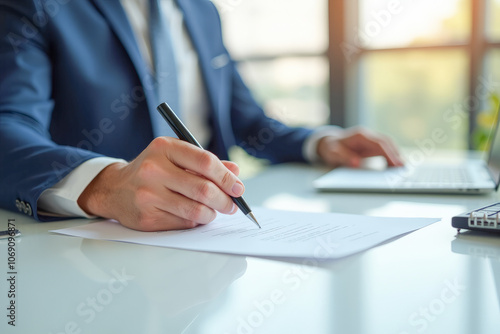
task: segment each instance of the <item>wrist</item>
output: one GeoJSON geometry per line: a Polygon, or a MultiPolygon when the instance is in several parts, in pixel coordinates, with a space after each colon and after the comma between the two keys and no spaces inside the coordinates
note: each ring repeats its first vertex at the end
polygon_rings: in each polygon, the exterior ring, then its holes
{"type": "Polygon", "coordinates": [[[113,205],[110,205],[111,198],[116,193],[116,189],[119,184],[120,177],[118,176],[123,168],[128,164],[125,163],[117,162],[106,167],[92,180],[79,197],[77,202],[81,209],[90,215],[106,218],[113,218],[112,209],[113,205]]]}
{"type": "Polygon", "coordinates": [[[319,155],[319,141],[327,137],[332,137],[337,138],[341,137],[345,130],[336,126],[330,125],[318,127],[312,133],[305,141],[303,147],[303,155],[306,160],[311,163],[323,163],[324,159],[319,155]]]}
{"type": "Polygon", "coordinates": [[[337,139],[330,136],[325,136],[318,140],[316,149],[316,153],[318,157],[318,160],[324,163],[328,160],[326,158],[328,154],[333,141],[337,139]]]}

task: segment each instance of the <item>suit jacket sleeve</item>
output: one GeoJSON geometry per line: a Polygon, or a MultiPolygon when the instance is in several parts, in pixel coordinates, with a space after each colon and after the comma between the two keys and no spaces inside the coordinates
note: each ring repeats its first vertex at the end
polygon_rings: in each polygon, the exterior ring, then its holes
{"type": "Polygon", "coordinates": [[[54,220],[50,218],[39,216],[37,212],[37,199],[44,190],[51,187],[82,162],[101,155],[77,148],[58,145],[51,140],[48,129],[49,129],[54,102],[51,97],[51,65],[49,41],[44,39],[44,12],[39,2],[23,1],[3,1],[0,5],[0,150],[0,206],[15,211],[19,209],[19,202],[31,207],[26,213],[39,220],[54,220]]]}
{"type": "Polygon", "coordinates": [[[249,154],[256,157],[267,159],[272,163],[295,162],[305,162],[306,158],[303,155],[303,146],[306,139],[312,132],[312,130],[299,127],[289,127],[274,119],[267,117],[261,108],[256,102],[242,80],[238,71],[234,67],[233,74],[233,98],[231,114],[232,116],[232,123],[237,145],[241,147],[249,154]]]}

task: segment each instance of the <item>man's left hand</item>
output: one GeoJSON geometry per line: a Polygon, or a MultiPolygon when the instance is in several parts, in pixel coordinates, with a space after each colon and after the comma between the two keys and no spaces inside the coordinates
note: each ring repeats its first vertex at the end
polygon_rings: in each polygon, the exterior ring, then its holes
{"type": "Polygon", "coordinates": [[[398,150],[392,141],[386,137],[372,132],[363,128],[355,127],[357,128],[345,129],[342,136],[326,136],[319,140],[317,148],[317,152],[320,158],[327,164],[332,167],[346,166],[347,167],[360,167],[363,158],[378,156],[383,156],[386,160],[388,166],[392,167],[399,166],[403,166],[398,150]]]}

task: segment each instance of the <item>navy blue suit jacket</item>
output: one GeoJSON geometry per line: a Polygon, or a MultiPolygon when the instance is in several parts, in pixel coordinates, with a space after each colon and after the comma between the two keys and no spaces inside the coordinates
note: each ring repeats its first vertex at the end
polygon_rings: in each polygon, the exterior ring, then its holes
{"type": "MultiPolygon", "coordinates": [[[[37,214],[37,199],[44,190],[51,187],[84,161],[101,155],[131,160],[141,152],[153,138],[150,115],[159,103],[153,89],[154,80],[141,56],[125,13],[118,0],[0,0],[0,207],[16,211],[23,202],[25,212],[42,221],[52,219],[37,214]],[[27,211],[25,204],[32,206],[27,211]]],[[[206,0],[177,0],[178,4],[184,15],[185,23],[198,53],[203,77],[210,103],[209,122],[213,134],[208,148],[222,159],[228,159],[227,152],[232,145],[240,145],[251,154],[274,162],[303,161],[302,145],[310,130],[299,128],[290,128],[266,116],[256,103],[241,78],[223,43],[219,16],[213,4],[206,0]]]]}

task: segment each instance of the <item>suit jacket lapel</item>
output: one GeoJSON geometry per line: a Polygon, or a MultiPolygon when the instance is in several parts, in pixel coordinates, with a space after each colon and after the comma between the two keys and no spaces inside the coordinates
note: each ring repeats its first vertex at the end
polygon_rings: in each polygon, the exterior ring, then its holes
{"type": "Polygon", "coordinates": [[[210,52],[213,48],[210,40],[204,37],[207,33],[204,26],[197,21],[204,20],[205,13],[200,13],[200,9],[189,0],[175,0],[183,13],[184,21],[195,48],[198,54],[198,58],[209,97],[215,112],[219,112],[220,108],[218,95],[220,92],[220,75],[215,75],[219,72],[214,71],[212,60],[220,55],[215,55],[210,52]]]}
{"type": "Polygon", "coordinates": [[[153,83],[155,79],[143,58],[136,42],[134,33],[130,24],[127,16],[119,0],[92,0],[108,22],[127,52],[137,72],[140,81],[141,81],[149,108],[149,113],[155,113],[155,110],[157,98],[153,83]]]}
{"type": "Polygon", "coordinates": [[[124,10],[119,0],[92,0],[99,9],[108,22],[129,55],[137,71],[141,75],[143,75],[145,70],[147,71],[147,67],[145,65],[134,37],[134,34],[124,10]]]}
{"type": "MultiPolygon", "coordinates": [[[[229,136],[228,131],[219,131],[222,129],[231,129],[230,117],[220,117],[223,115],[229,115],[228,106],[225,99],[220,97],[227,95],[221,82],[223,78],[219,69],[225,65],[230,61],[226,54],[212,54],[211,40],[205,38],[206,34],[205,27],[196,21],[203,20],[205,13],[197,6],[189,0],[175,0],[183,13],[185,24],[192,40],[193,45],[197,51],[204,80],[214,117],[213,123],[220,130],[215,132],[222,133],[222,136],[229,136]]],[[[158,101],[154,87],[154,78],[142,57],[134,37],[134,33],[131,27],[126,14],[119,0],[92,0],[108,22],[127,52],[136,70],[145,92],[146,98],[151,119],[153,120],[156,106],[158,101]]],[[[221,146],[220,151],[225,153],[225,143],[233,143],[230,137],[217,144],[221,146]]]]}

